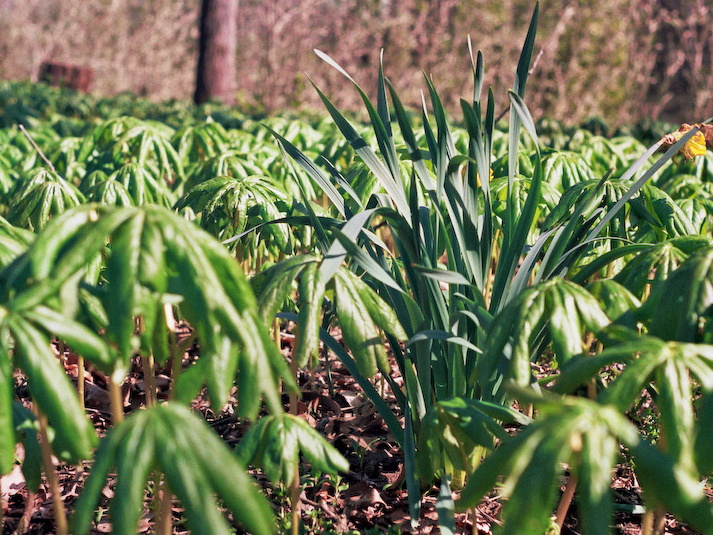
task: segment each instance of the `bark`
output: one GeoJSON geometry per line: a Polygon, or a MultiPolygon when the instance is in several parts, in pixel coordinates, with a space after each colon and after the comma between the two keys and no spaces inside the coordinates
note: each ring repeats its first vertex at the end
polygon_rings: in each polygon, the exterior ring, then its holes
{"type": "Polygon", "coordinates": [[[194,100],[198,105],[212,99],[216,99],[230,105],[234,100],[236,72],[237,18],[239,0],[202,0],[200,18],[199,53],[194,100]]]}

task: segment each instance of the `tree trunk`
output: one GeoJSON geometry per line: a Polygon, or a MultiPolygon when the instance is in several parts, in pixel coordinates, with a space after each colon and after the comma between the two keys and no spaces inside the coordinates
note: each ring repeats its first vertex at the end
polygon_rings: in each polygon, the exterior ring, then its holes
{"type": "Polygon", "coordinates": [[[235,90],[238,0],[202,0],[200,19],[199,54],[197,70],[196,88],[194,100],[198,105],[212,99],[217,99],[227,104],[232,104],[235,90]]]}

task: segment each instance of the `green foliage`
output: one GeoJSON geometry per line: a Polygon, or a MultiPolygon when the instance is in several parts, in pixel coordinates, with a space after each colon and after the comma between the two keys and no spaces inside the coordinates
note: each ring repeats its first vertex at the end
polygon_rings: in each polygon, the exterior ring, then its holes
{"type": "Polygon", "coordinates": [[[301,418],[285,413],[268,416],[261,419],[250,428],[239,444],[235,454],[244,464],[252,464],[263,468],[266,474],[274,483],[281,482],[290,485],[297,474],[301,453],[312,467],[322,473],[335,474],[339,472],[348,472],[349,465],[345,458],[315,430],[301,418]]]}
{"type": "Polygon", "coordinates": [[[461,121],[447,115],[439,81],[427,77],[422,110],[410,112],[379,64],[375,101],[325,52],[317,55],[342,75],[364,105],[368,126],[339,110],[325,90],[315,88],[333,123],[276,118],[259,125],[226,108],[192,109],[176,104],[160,106],[133,100],[52,102],[50,92],[11,105],[1,117],[30,127],[31,140],[10,124],[0,132],[0,470],[12,471],[16,442],[25,444],[24,472],[31,488],[39,486],[38,420],[14,401],[16,372],[25,376],[34,405],[49,421],[52,451],[66,462],[93,459],[93,470],[79,500],[74,521],[77,533],[88,533],[106,479],[115,471],[117,488],[110,512],[115,533],[134,533],[148,488],[166,487],[182,501],[189,529],[198,533],[227,533],[230,527],[214,503],[216,497],[248,531],[273,532],[273,513],[244,471],[248,463],[262,469],[275,484],[293,484],[302,458],[322,474],[349,470],[346,460],[307,422],[283,412],[281,391],[296,391],[294,376],[268,333],[276,317],[296,322],[292,368],[311,365],[322,348],[335,354],[372,402],[402,448],[412,521],[418,521],[421,486],[440,484],[437,506],[442,532],[454,531],[453,510],[473,507],[496,486],[506,498],[501,533],[546,532],[564,473],[576,482],[583,534],[608,533],[612,510],[610,470],[618,463],[631,463],[641,483],[648,510],[662,506],[705,533],[713,515],[698,482],[710,474],[713,374],[711,342],[713,171],[710,154],[693,162],[671,160],[696,132],[692,129],[660,155],[661,141],[647,149],[630,135],[604,138],[605,125],[595,121],[576,130],[547,120],[535,123],[525,102],[538,16],[535,8],[507,102],[509,117],[496,124],[496,91],[484,87],[484,57],[470,50],[474,95],[460,101],[461,121]],[[134,357],[173,368],[170,402],[130,414],[99,441],[52,349],[55,342],[66,346],[120,385],[134,357]],[[232,454],[188,407],[204,386],[214,409],[234,397],[239,415],[252,423],[232,454]],[[201,353],[186,369],[167,317],[175,315],[189,323],[201,353]],[[651,398],[649,428],[639,430],[629,421],[643,392],[651,398]],[[394,397],[384,398],[372,382],[380,375],[394,397]],[[451,490],[463,491],[454,504],[451,490]]]}
{"type": "Polygon", "coordinates": [[[253,534],[268,534],[274,532],[269,505],[245,472],[245,468],[204,423],[185,407],[174,404],[167,404],[137,412],[108,434],[97,451],[93,469],[75,513],[74,529],[77,534],[88,534],[94,509],[97,505],[110,470],[115,467],[118,473],[116,493],[110,508],[113,533],[129,535],[135,533],[143,502],[146,484],[151,473],[162,473],[170,490],[181,500],[189,528],[195,534],[230,534],[231,530],[214,502],[214,495],[235,515],[235,519],[253,534]]]}

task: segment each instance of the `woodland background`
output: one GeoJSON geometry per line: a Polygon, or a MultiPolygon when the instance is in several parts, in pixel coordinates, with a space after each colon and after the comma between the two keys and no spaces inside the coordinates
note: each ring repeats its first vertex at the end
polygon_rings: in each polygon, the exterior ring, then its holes
{"type": "MultiPolygon", "coordinates": [[[[240,0],[238,15],[238,73],[236,103],[248,112],[271,113],[293,109],[322,109],[305,72],[341,106],[358,110],[357,95],[335,70],[319,60],[311,50],[317,47],[331,55],[365,88],[374,87],[380,51],[383,47],[386,73],[410,105],[419,105],[424,72],[432,76],[449,109],[457,109],[458,98],[469,96],[472,84],[466,41],[470,34],[474,49],[484,50],[487,82],[503,89],[512,85],[511,67],[517,58],[533,3],[529,0],[240,0]]],[[[690,123],[713,115],[713,0],[542,0],[536,54],[541,51],[529,83],[537,89],[529,93],[528,104],[536,118],[545,116],[573,124],[597,115],[613,126],[648,118],[690,123]]],[[[95,70],[94,92],[105,96],[130,91],[156,100],[190,99],[194,88],[200,0],[0,0],[0,79],[34,79],[42,61],[48,59],[89,66],[95,70]]]]}

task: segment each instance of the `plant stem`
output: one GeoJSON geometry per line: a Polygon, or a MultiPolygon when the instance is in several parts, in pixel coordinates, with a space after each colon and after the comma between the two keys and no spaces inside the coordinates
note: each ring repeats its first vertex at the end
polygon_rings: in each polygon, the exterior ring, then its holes
{"type": "Polygon", "coordinates": [[[112,422],[114,426],[120,425],[124,418],[124,410],[120,384],[114,376],[116,372],[109,377],[108,386],[110,397],[110,403],[112,418],[112,422]]]}
{"type": "Polygon", "coordinates": [[[47,430],[48,426],[46,416],[36,407],[36,415],[38,420],[40,433],[41,437],[40,442],[41,451],[46,477],[49,484],[52,497],[56,530],[57,535],[68,535],[68,527],[66,514],[62,500],[59,482],[52,460],[52,452],[47,430]]]}
{"type": "Polygon", "coordinates": [[[155,534],[158,535],[171,535],[172,531],[172,519],[171,515],[172,511],[172,495],[164,478],[161,482],[160,489],[160,503],[156,525],[155,534]]]}
{"type": "Polygon", "coordinates": [[[276,346],[279,352],[282,348],[281,341],[280,319],[276,316],[273,321],[273,333],[276,346]]]}
{"type": "Polygon", "coordinates": [[[577,487],[578,481],[574,473],[570,473],[570,475],[559,503],[556,512],[556,524],[561,529],[563,525],[569,508],[573,499],[577,487]]]}
{"type": "Polygon", "coordinates": [[[644,514],[642,518],[641,529],[641,535],[652,535],[654,522],[653,510],[647,509],[644,514]]]}
{"type": "Polygon", "coordinates": [[[85,408],[85,361],[83,356],[78,355],[77,364],[77,386],[78,398],[83,411],[85,408]]]}
{"type": "Polygon", "coordinates": [[[157,401],[156,386],[154,358],[152,353],[146,356],[141,358],[144,376],[145,398],[145,403],[146,407],[150,407],[155,406],[157,401]]]}
{"type": "Polygon", "coordinates": [[[663,505],[658,505],[653,513],[653,531],[654,535],[663,535],[665,532],[666,510],[663,505]]]}
{"type": "MultiPolygon", "coordinates": [[[[169,330],[169,343],[172,367],[171,380],[171,384],[168,398],[172,401],[175,397],[175,386],[182,371],[183,361],[183,356],[187,347],[179,346],[177,341],[176,330],[178,323],[175,318],[172,306],[167,303],[164,307],[164,313],[167,326],[169,330]]],[[[188,337],[192,344],[193,335],[188,337]]]]}
{"type": "MultiPolygon", "coordinates": [[[[291,513],[292,535],[299,535],[299,527],[301,515],[301,501],[300,496],[301,492],[300,481],[299,464],[296,464],[293,479],[290,485],[290,497],[291,513]]],[[[289,392],[289,399],[290,405],[289,409],[291,414],[296,416],[298,413],[298,392],[289,392]]],[[[297,382],[298,377],[298,366],[294,355],[290,362],[290,371],[297,382]]]]}

